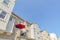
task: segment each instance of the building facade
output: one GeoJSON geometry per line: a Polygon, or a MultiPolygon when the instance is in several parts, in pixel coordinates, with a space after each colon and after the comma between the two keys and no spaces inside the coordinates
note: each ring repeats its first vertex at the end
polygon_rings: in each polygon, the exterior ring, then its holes
{"type": "Polygon", "coordinates": [[[50,39],[49,35],[47,31],[44,30],[39,32],[41,32],[40,38],[41,36],[41,40],[50,40],[50,39]]]}
{"type": "MultiPolygon", "coordinates": [[[[13,15],[11,15],[9,20],[7,29],[9,29],[5,31],[9,32],[13,34],[10,34],[8,33],[10,36],[11,38],[11,35],[14,36],[10,39],[19,40],[35,40],[35,35],[34,37],[35,33],[34,35],[34,27],[35,25],[37,28],[38,26],[36,26],[36,25],[36,23],[33,27],[32,25],[34,25],[32,24],[29,22],[25,20],[13,13],[11,14],[13,15]],[[17,25],[15,24],[21,24],[25,25],[25,29],[21,29],[15,28],[17,27],[13,25],[17,25]]],[[[38,31],[38,30],[37,29],[37,31],[38,31]]]]}
{"type": "Polygon", "coordinates": [[[13,13],[10,15],[10,17],[8,23],[7,23],[5,32],[0,34],[0,40],[34,40],[34,37],[31,35],[33,35],[31,29],[31,23],[25,20],[13,13]],[[16,28],[16,24],[21,24],[25,25],[25,28],[23,29],[16,28]]]}
{"type": "Polygon", "coordinates": [[[6,40],[4,39],[9,40],[40,40],[40,29],[38,25],[34,23],[31,23],[25,20],[13,13],[12,13],[9,19],[8,23],[6,27],[6,32],[2,33],[4,34],[0,36],[0,39],[2,40],[6,40]],[[17,24],[21,24],[25,25],[25,28],[23,29],[16,28],[15,24],[16,25],[17,24]]]}
{"type": "Polygon", "coordinates": [[[5,32],[8,21],[10,17],[12,11],[15,4],[15,0],[0,0],[0,33],[5,32]]]}
{"type": "Polygon", "coordinates": [[[7,25],[12,12],[13,8],[15,4],[15,1],[17,0],[0,0],[0,40],[11,40],[11,38],[7,35],[10,35],[11,32],[6,31],[9,30],[7,28],[9,27],[7,25]]]}
{"type": "Polygon", "coordinates": [[[16,15],[17,14],[12,13],[13,8],[15,4],[16,0],[0,0],[0,40],[39,40],[39,32],[40,34],[39,26],[37,24],[33,23],[31,23],[23,19],[16,15]],[[16,28],[16,24],[22,24],[26,27],[23,29],[16,28]]]}
{"type": "Polygon", "coordinates": [[[36,40],[41,40],[40,37],[40,29],[38,24],[34,23],[32,23],[31,28],[31,36],[36,40]]]}
{"type": "Polygon", "coordinates": [[[57,35],[54,33],[50,33],[50,40],[57,40],[57,35]]]}
{"type": "MultiPolygon", "coordinates": [[[[1,31],[4,32],[0,34],[0,40],[20,40],[20,35],[22,32],[20,34],[20,29],[16,28],[15,25],[19,23],[25,24],[25,21],[16,15],[12,13],[10,16],[10,17],[6,26],[6,28],[5,32],[1,31]]],[[[0,26],[1,26],[1,25],[0,24],[0,26]]]]}
{"type": "MultiPolygon", "coordinates": [[[[49,37],[49,35],[48,32],[44,31],[40,31],[39,25],[35,23],[31,23],[23,19],[12,12],[13,8],[15,4],[16,0],[0,0],[0,40],[57,40],[57,37],[56,36],[54,37],[53,38],[51,33],[49,37]],[[17,24],[19,24],[19,26],[22,24],[24,25],[21,27],[17,27],[16,27],[17,24]],[[22,29],[21,30],[21,28],[22,28],[22,29]]],[[[58,40],[59,40],[59,39],[58,38],[58,40]]]]}

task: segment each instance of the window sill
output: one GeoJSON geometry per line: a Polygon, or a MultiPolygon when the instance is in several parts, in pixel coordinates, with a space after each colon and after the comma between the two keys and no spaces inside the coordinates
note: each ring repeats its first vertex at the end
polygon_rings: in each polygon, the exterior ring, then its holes
{"type": "Polygon", "coordinates": [[[4,19],[0,18],[0,21],[6,22],[4,19]]]}

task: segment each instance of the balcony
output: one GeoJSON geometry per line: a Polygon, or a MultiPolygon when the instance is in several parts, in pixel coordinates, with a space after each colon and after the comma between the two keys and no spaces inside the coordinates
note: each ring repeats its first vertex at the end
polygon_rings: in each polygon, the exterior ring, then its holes
{"type": "Polygon", "coordinates": [[[34,36],[27,32],[22,33],[21,31],[20,36],[20,38],[23,38],[29,40],[35,40],[34,36]]]}

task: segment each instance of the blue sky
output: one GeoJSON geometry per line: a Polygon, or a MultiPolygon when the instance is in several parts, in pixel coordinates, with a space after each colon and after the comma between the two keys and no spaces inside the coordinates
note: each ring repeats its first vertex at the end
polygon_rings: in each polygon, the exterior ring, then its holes
{"type": "Polygon", "coordinates": [[[50,33],[53,32],[57,34],[59,37],[60,35],[60,0],[17,0],[16,3],[16,4],[13,11],[14,12],[19,16],[20,16],[30,22],[34,22],[38,24],[39,24],[41,30],[46,30],[50,33]]]}

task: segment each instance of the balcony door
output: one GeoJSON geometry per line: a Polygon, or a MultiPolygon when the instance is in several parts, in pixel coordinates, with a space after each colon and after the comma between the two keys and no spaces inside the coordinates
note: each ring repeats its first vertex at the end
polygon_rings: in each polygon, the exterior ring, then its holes
{"type": "Polygon", "coordinates": [[[15,19],[12,17],[10,17],[6,30],[8,32],[12,33],[15,22],[15,19]]]}

